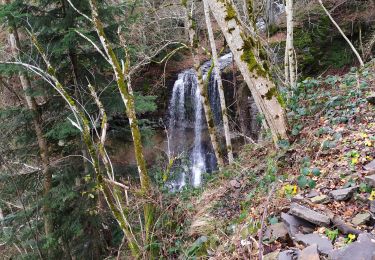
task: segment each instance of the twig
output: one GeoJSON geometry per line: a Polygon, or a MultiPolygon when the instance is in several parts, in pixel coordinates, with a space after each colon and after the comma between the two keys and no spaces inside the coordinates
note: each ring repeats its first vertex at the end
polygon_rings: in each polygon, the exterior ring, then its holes
{"type": "Polygon", "coordinates": [[[275,186],[275,182],[272,186],[268,195],[268,197],[264,205],[264,209],[261,222],[261,226],[259,230],[259,238],[258,242],[259,246],[259,255],[258,259],[261,260],[263,259],[263,246],[262,242],[263,238],[263,230],[265,222],[266,214],[267,216],[267,211],[270,199],[274,193],[275,186]]]}

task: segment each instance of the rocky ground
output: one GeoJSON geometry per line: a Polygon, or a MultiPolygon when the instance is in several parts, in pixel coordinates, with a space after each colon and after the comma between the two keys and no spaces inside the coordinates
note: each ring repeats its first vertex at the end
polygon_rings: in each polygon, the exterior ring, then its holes
{"type": "Polygon", "coordinates": [[[326,259],[375,259],[375,253],[375,95],[375,63],[371,62],[361,71],[354,70],[343,76],[332,76],[322,79],[304,81],[304,93],[294,92],[296,96],[300,95],[289,109],[288,117],[293,129],[291,134],[293,142],[276,151],[271,144],[246,145],[237,162],[207,184],[202,195],[193,200],[195,210],[186,215],[191,221],[189,233],[190,237],[201,243],[201,256],[208,256],[212,259],[326,259]]]}

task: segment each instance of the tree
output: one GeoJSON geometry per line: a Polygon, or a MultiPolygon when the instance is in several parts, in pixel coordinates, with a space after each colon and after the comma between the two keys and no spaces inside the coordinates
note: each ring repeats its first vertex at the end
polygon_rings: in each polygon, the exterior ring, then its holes
{"type": "MultiPolygon", "coordinates": [[[[52,187],[52,172],[51,174],[47,143],[42,130],[41,116],[36,102],[34,98],[30,96],[30,92],[32,88],[31,82],[28,76],[24,71],[19,71],[19,77],[22,88],[25,94],[25,98],[28,108],[33,114],[32,122],[37,139],[38,144],[39,148],[39,152],[42,164],[42,171],[44,179],[44,196],[47,197],[52,187]]],[[[11,48],[13,56],[17,59],[20,57],[21,47],[19,35],[16,27],[13,21],[13,17],[8,16],[9,36],[9,41],[11,48]]],[[[50,209],[48,203],[44,203],[43,212],[44,210],[44,228],[46,236],[50,236],[53,231],[53,224],[52,220],[50,216],[50,209]]],[[[3,4],[8,4],[11,2],[8,0],[3,0],[3,4]]]]}
{"type": "Polygon", "coordinates": [[[197,82],[200,93],[202,100],[204,111],[205,116],[207,123],[210,138],[213,148],[218,164],[219,169],[222,169],[224,165],[224,161],[222,155],[219,143],[219,139],[216,127],[214,122],[213,115],[210,105],[207,87],[210,76],[213,66],[211,66],[210,71],[207,76],[206,83],[204,80],[199,57],[198,48],[199,42],[195,30],[195,23],[193,19],[194,4],[193,2],[191,12],[190,14],[187,8],[187,3],[185,3],[185,6],[188,18],[188,25],[190,45],[192,55],[194,62],[194,67],[197,73],[197,82]]]}
{"type": "Polygon", "coordinates": [[[285,74],[286,82],[291,86],[295,86],[296,82],[296,70],[295,53],[293,39],[293,29],[294,25],[293,18],[293,0],[286,0],[286,7],[287,29],[287,37],[286,41],[285,58],[285,74]]]}
{"type": "Polygon", "coordinates": [[[210,15],[207,0],[203,0],[206,25],[208,33],[211,49],[212,56],[212,61],[214,65],[214,73],[215,81],[217,82],[220,99],[221,110],[222,114],[224,130],[225,139],[226,143],[226,148],[228,155],[228,160],[230,164],[234,162],[231,140],[230,131],[226,105],[223,85],[221,77],[221,73],[218,62],[218,57],[216,47],[215,40],[212,28],[210,15]]]}
{"type": "Polygon", "coordinates": [[[271,77],[269,65],[266,60],[267,55],[261,43],[255,34],[256,29],[254,19],[254,14],[252,14],[252,1],[248,2],[249,13],[249,17],[252,17],[250,25],[252,33],[247,33],[240,22],[233,4],[230,0],[219,1],[215,0],[209,0],[209,6],[234,56],[234,59],[252,94],[259,110],[264,116],[268,126],[271,131],[273,139],[275,143],[281,139],[287,139],[287,123],[283,106],[283,101],[278,91],[275,83],[271,77]]]}

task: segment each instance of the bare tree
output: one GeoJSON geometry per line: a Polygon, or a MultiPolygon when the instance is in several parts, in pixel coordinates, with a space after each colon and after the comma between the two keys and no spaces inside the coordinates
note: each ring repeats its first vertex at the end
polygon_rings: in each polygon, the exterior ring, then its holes
{"type": "MultiPolygon", "coordinates": [[[[247,33],[238,17],[232,2],[229,0],[220,1],[216,0],[209,0],[209,5],[218,24],[234,56],[234,59],[252,94],[259,110],[264,116],[268,126],[271,131],[273,139],[275,143],[281,139],[287,139],[287,123],[284,110],[282,106],[282,100],[277,90],[276,84],[271,78],[269,65],[265,59],[267,54],[255,33],[255,23],[250,21],[250,28],[253,33],[247,33]]],[[[249,12],[250,19],[254,21],[254,15],[249,12]]],[[[247,4],[252,5],[252,0],[247,4]]]]}
{"type": "MultiPolygon", "coordinates": [[[[50,167],[49,157],[47,143],[45,138],[43,134],[42,127],[41,117],[36,100],[30,95],[30,91],[32,91],[32,85],[30,80],[26,72],[20,70],[19,77],[28,109],[32,112],[33,115],[32,122],[37,139],[39,149],[39,153],[41,160],[42,167],[42,171],[44,178],[43,182],[44,190],[44,195],[47,196],[50,191],[52,187],[52,175],[50,167]]],[[[18,31],[15,25],[12,17],[10,16],[8,19],[8,25],[9,29],[8,31],[9,41],[13,57],[17,60],[20,56],[21,50],[21,46],[18,31]]],[[[53,224],[52,220],[50,216],[50,209],[47,202],[43,205],[44,217],[44,225],[45,235],[48,236],[53,232],[53,224]]],[[[9,4],[11,0],[3,0],[3,4],[9,4]]]]}
{"type": "Polygon", "coordinates": [[[205,117],[207,122],[208,129],[210,138],[213,148],[218,164],[219,169],[222,169],[224,165],[224,162],[222,154],[220,150],[219,139],[216,127],[214,121],[213,117],[213,113],[211,109],[209,100],[208,95],[207,87],[210,75],[207,76],[208,81],[204,82],[198,50],[198,46],[199,42],[196,34],[195,29],[193,17],[194,5],[193,1],[192,6],[190,14],[186,5],[185,7],[187,11],[189,36],[191,51],[194,62],[194,67],[197,73],[198,78],[197,82],[202,99],[205,117]]]}
{"type": "Polygon", "coordinates": [[[285,58],[285,77],[286,81],[290,86],[294,86],[296,83],[296,70],[295,53],[294,46],[293,33],[294,25],[293,4],[293,0],[286,0],[286,7],[287,29],[287,37],[286,41],[285,58]]]}
{"type": "Polygon", "coordinates": [[[226,149],[227,151],[229,164],[233,163],[234,160],[233,155],[233,151],[231,141],[230,131],[226,105],[223,85],[221,77],[221,72],[219,67],[218,58],[215,40],[211,23],[211,20],[207,0],[203,0],[204,7],[204,11],[206,23],[211,49],[212,56],[212,61],[214,65],[214,72],[215,80],[218,85],[218,89],[220,98],[220,102],[223,122],[225,139],[226,141],[226,149]]]}

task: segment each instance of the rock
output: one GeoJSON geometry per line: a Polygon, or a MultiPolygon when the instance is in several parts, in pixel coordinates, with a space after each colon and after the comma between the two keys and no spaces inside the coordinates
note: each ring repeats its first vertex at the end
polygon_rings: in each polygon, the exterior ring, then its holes
{"type": "Polygon", "coordinates": [[[288,231],[289,237],[294,238],[296,234],[301,233],[311,233],[315,227],[313,224],[305,220],[286,213],[281,213],[281,216],[282,220],[286,227],[288,231]]]}
{"type": "Polygon", "coordinates": [[[292,197],[291,201],[294,202],[300,202],[304,200],[304,197],[302,195],[298,194],[296,195],[293,197],[292,197]]]}
{"type": "Polygon", "coordinates": [[[367,164],[363,167],[365,170],[370,172],[371,173],[375,173],[375,159],[373,160],[369,163],[367,164]]]}
{"type": "Polygon", "coordinates": [[[273,224],[267,228],[267,229],[264,236],[265,239],[274,240],[281,239],[285,239],[288,234],[288,231],[284,223],[280,222],[280,223],[273,224]]]}
{"type": "Polygon", "coordinates": [[[309,246],[315,244],[317,245],[317,248],[319,252],[326,255],[330,254],[333,250],[333,246],[330,240],[327,238],[318,234],[313,233],[311,234],[297,234],[295,238],[296,241],[302,243],[307,246],[309,246]]]}
{"type": "Polygon", "coordinates": [[[369,200],[369,210],[371,213],[375,213],[375,200],[369,200]]]}
{"type": "Polygon", "coordinates": [[[230,184],[233,188],[238,189],[242,186],[241,185],[237,180],[234,179],[230,181],[230,184]]]}
{"type": "Polygon", "coordinates": [[[304,206],[294,203],[292,203],[290,209],[290,214],[291,214],[306,220],[314,224],[321,226],[328,226],[331,222],[329,217],[324,214],[320,213],[319,213],[304,206]]]}
{"type": "Polygon", "coordinates": [[[318,195],[320,196],[316,196],[310,199],[311,201],[312,202],[318,204],[324,204],[329,202],[329,197],[326,195],[318,195]]]}
{"type": "Polygon", "coordinates": [[[364,233],[359,235],[357,241],[352,243],[345,247],[341,249],[333,251],[330,255],[330,259],[335,260],[352,260],[361,259],[365,260],[369,259],[370,260],[375,259],[375,240],[373,236],[367,233],[364,233]]]}
{"type": "Polygon", "coordinates": [[[267,254],[263,256],[263,260],[277,260],[279,255],[279,252],[281,251],[278,250],[267,254]]]}
{"type": "Polygon", "coordinates": [[[298,260],[320,260],[317,244],[313,244],[313,245],[307,247],[301,251],[300,255],[298,260]]]}
{"type": "Polygon", "coordinates": [[[365,176],[365,181],[369,186],[374,187],[375,187],[375,174],[369,176],[365,176]]]}
{"type": "Polygon", "coordinates": [[[314,190],[312,190],[305,196],[308,198],[310,198],[315,197],[320,195],[318,191],[314,190]]]}
{"type": "Polygon", "coordinates": [[[375,105],[375,94],[371,94],[371,95],[366,97],[367,100],[370,104],[375,105]]]}
{"type": "Polygon", "coordinates": [[[349,187],[351,188],[346,188],[342,189],[334,190],[329,193],[330,197],[337,201],[341,201],[350,199],[353,194],[358,188],[359,187],[349,187]]]}
{"type": "Polygon", "coordinates": [[[288,250],[280,252],[278,256],[278,260],[294,260],[298,259],[299,254],[299,250],[295,249],[296,250],[288,250]]]}
{"type": "Polygon", "coordinates": [[[363,214],[358,214],[353,218],[351,222],[356,226],[363,225],[370,220],[371,216],[369,213],[361,213],[363,214]]]}

